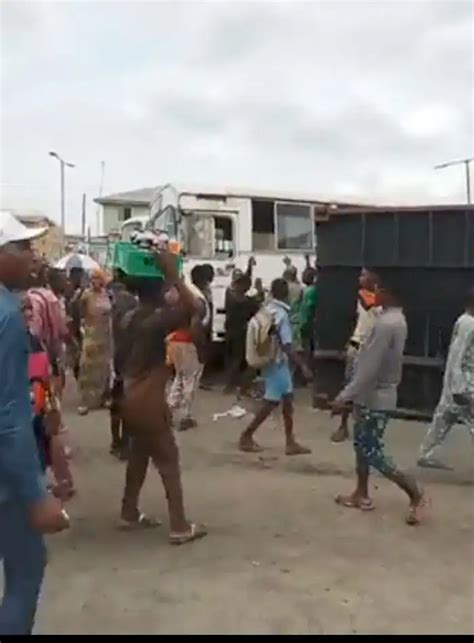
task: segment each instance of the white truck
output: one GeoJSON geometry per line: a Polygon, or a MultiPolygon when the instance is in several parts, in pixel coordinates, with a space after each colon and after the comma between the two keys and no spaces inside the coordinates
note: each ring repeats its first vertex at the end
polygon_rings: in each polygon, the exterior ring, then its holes
{"type": "Polygon", "coordinates": [[[185,256],[184,271],[187,277],[195,264],[210,263],[214,268],[216,277],[212,286],[215,315],[214,319],[213,336],[216,342],[224,339],[225,291],[230,284],[232,271],[237,267],[245,270],[250,257],[255,257],[256,263],[252,277],[261,277],[264,288],[269,288],[271,281],[282,275],[285,268],[284,258],[289,258],[300,274],[305,266],[305,255],[311,255],[313,264],[316,250],[316,221],[327,219],[331,211],[338,207],[335,203],[306,196],[274,193],[264,194],[252,190],[204,189],[181,185],[169,184],[157,189],[151,204],[151,215],[149,219],[140,217],[130,219],[123,224],[121,234],[122,240],[129,240],[133,231],[147,229],[166,232],[170,238],[179,240],[185,256]]]}

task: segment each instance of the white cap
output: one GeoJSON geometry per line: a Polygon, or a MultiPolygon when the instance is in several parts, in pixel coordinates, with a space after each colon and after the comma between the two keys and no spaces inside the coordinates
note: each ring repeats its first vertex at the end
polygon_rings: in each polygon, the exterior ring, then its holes
{"type": "Polygon", "coordinates": [[[47,232],[47,228],[29,228],[24,225],[14,216],[9,212],[3,211],[5,212],[0,212],[0,247],[12,242],[16,242],[28,240],[40,237],[47,232]]]}

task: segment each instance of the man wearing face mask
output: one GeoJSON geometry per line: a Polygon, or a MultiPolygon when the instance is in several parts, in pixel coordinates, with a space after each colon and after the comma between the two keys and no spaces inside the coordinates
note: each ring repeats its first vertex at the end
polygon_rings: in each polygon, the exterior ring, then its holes
{"type": "Polygon", "coordinates": [[[27,334],[19,300],[13,291],[26,288],[32,267],[33,255],[29,241],[45,231],[27,229],[8,212],[0,213],[0,364],[0,485],[0,555],[4,569],[4,593],[0,609],[0,634],[29,635],[32,630],[46,562],[43,534],[58,532],[68,527],[68,519],[59,501],[47,492],[32,428],[32,415],[27,364],[28,354],[27,334]]]}

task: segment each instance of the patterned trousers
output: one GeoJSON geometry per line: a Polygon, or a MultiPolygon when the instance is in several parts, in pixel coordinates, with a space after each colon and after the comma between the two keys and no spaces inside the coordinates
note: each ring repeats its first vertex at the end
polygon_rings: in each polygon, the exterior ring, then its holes
{"type": "Polygon", "coordinates": [[[373,467],[382,474],[390,477],[399,473],[399,471],[391,459],[385,452],[384,435],[390,418],[389,413],[382,411],[375,411],[361,407],[357,407],[355,414],[354,435],[353,442],[358,464],[364,466],[373,467]]]}
{"type": "Polygon", "coordinates": [[[464,424],[469,431],[474,441],[474,399],[471,404],[459,405],[453,402],[449,402],[442,399],[438,405],[434,413],[432,423],[424,439],[420,448],[420,457],[426,459],[431,459],[435,450],[443,443],[448,434],[455,424],[464,424]]]}
{"type": "Polygon", "coordinates": [[[172,411],[179,409],[181,410],[184,418],[190,418],[192,415],[192,406],[197,389],[198,390],[203,371],[203,365],[199,361],[196,348],[193,343],[179,342],[170,342],[168,345],[168,362],[174,367],[175,375],[168,394],[168,405],[172,411]]]}

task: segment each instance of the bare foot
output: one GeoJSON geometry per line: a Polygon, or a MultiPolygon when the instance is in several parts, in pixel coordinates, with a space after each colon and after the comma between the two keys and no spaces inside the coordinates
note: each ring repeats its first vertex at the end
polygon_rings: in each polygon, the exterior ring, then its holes
{"type": "Polygon", "coordinates": [[[287,444],[285,452],[288,456],[296,455],[311,454],[311,449],[310,449],[299,444],[296,442],[292,442],[294,443],[287,444]]]}
{"type": "Polygon", "coordinates": [[[245,436],[241,436],[239,443],[239,449],[244,452],[249,453],[259,453],[263,451],[263,448],[251,438],[245,436]]]}

